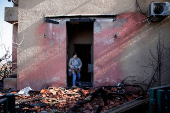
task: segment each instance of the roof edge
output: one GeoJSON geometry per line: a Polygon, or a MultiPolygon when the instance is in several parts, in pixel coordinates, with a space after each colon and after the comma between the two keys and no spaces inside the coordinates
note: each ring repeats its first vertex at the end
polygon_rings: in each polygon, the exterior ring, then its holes
{"type": "Polygon", "coordinates": [[[91,17],[100,18],[114,18],[118,15],[116,14],[102,14],[104,15],[98,14],[88,14],[84,15],[75,14],[71,15],[48,15],[44,17],[48,19],[49,18],[53,19],[51,18],[87,18],[91,17]]]}

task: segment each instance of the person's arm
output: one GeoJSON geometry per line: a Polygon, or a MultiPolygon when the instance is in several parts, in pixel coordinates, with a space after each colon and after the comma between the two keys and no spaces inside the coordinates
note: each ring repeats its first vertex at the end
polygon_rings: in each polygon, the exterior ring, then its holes
{"type": "Polygon", "coordinates": [[[69,61],[69,66],[72,70],[73,69],[72,60],[71,58],[69,61]]]}
{"type": "Polygon", "coordinates": [[[80,66],[79,64],[78,68],[81,69],[82,65],[82,62],[80,58],[79,59],[80,66]]]}

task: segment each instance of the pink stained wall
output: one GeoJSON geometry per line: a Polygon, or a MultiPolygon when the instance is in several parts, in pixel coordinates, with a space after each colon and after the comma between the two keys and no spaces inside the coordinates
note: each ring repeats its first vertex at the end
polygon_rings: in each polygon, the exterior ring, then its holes
{"type": "Polygon", "coordinates": [[[32,51],[37,51],[32,54],[29,54],[34,56],[30,59],[30,62],[28,62],[19,67],[17,83],[17,89],[19,90],[29,86],[34,90],[40,91],[38,90],[40,90],[46,86],[66,86],[66,23],[64,22],[59,23],[61,24],[41,23],[37,28],[37,36],[40,35],[46,34],[46,37],[42,38],[38,38],[35,42],[37,43],[34,46],[32,51]]]}
{"type": "Polygon", "coordinates": [[[128,43],[128,41],[132,39],[135,34],[146,24],[146,22],[142,22],[146,19],[141,13],[128,12],[118,15],[116,21],[114,22],[108,20],[108,21],[102,19],[94,23],[94,85],[95,87],[100,86],[115,85],[113,84],[118,83],[121,81],[125,74],[122,72],[121,67],[122,69],[120,58],[121,60],[121,54],[123,53],[124,49],[128,43]],[[119,34],[118,35],[117,38],[114,37],[115,33],[119,34]]]}
{"type": "MultiPolygon", "coordinates": [[[[121,55],[129,40],[133,39],[133,37],[147,22],[143,22],[146,18],[141,14],[132,12],[123,13],[118,15],[116,21],[111,21],[108,19],[97,19],[94,23],[94,87],[108,85],[113,85],[121,80],[125,76],[121,69],[121,63],[120,59],[121,55]],[[118,36],[116,39],[114,36],[117,32],[118,36]]],[[[19,68],[18,75],[18,80],[17,89],[21,89],[30,86],[34,90],[40,90],[46,86],[66,86],[66,22],[62,20],[59,24],[45,23],[40,23],[36,30],[36,35],[41,36],[46,35],[46,37],[40,39],[35,41],[36,43],[35,50],[38,46],[38,50],[33,55],[33,61],[31,58],[31,62],[24,64],[19,68]]]]}

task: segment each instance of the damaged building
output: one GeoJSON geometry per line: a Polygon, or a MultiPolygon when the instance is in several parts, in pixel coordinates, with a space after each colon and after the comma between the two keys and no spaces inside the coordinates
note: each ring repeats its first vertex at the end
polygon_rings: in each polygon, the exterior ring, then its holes
{"type": "MultiPolygon", "coordinates": [[[[161,39],[161,44],[165,46],[165,48],[160,48],[167,50],[170,46],[170,25],[169,6],[167,8],[166,3],[169,5],[167,0],[161,0],[165,5],[161,13],[157,10],[152,10],[152,0],[129,0],[131,1],[123,0],[69,0],[71,1],[65,0],[14,0],[14,7],[8,7],[5,13],[5,20],[13,25],[13,52],[12,56],[13,64],[13,73],[17,75],[17,89],[20,90],[28,86],[35,90],[39,91],[46,86],[59,86],[66,87],[71,85],[72,78],[68,74],[68,62],[74,52],[77,53],[83,64],[81,74],[81,82],[85,84],[89,84],[94,87],[103,86],[111,86],[121,82],[125,77],[134,76],[147,83],[152,79],[152,75],[157,68],[157,62],[153,60],[158,58],[158,45],[161,39]],[[154,13],[158,15],[153,15],[154,13]]],[[[161,76],[161,85],[165,85],[170,83],[170,78],[169,76],[170,72],[167,68],[170,64],[170,58],[167,51],[166,58],[161,60],[164,65],[160,68],[164,71],[161,76]]],[[[155,84],[159,84],[160,81],[155,81],[155,84]]],[[[155,0],[154,2],[160,2],[159,0],[155,0]]]]}

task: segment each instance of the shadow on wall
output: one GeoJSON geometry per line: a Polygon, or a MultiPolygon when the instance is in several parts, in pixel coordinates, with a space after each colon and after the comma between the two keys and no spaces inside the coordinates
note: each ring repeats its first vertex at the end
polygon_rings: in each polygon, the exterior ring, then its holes
{"type": "Polygon", "coordinates": [[[20,2],[19,0],[19,8],[24,9],[31,9],[41,3],[45,1],[46,0],[29,0],[29,2],[22,2],[24,1],[20,2]],[[22,4],[21,5],[21,3],[22,3],[22,4]]]}
{"type": "MultiPolygon", "coordinates": [[[[20,1],[19,3],[19,8],[24,9],[31,9],[40,4],[44,2],[51,2],[51,3],[55,2],[55,3],[59,1],[52,1],[38,0],[29,0],[29,2],[22,2],[22,5],[20,1]]],[[[73,9],[71,9],[67,12],[64,14],[61,15],[66,15],[71,13],[82,7],[92,1],[93,0],[88,0],[82,3],[77,7],[73,9]]],[[[48,8],[50,8],[49,6],[48,8]]],[[[64,6],[64,3],[63,4],[64,6]]]]}
{"type": "MultiPolygon", "coordinates": [[[[66,48],[65,43],[67,42],[60,39],[64,39],[66,31],[65,32],[65,27],[61,27],[66,25],[61,23],[59,24],[61,25],[52,25],[52,31],[49,31],[51,35],[53,30],[56,34],[54,38],[54,36],[49,37],[48,34],[46,38],[42,37],[45,32],[45,24],[44,22],[40,20],[37,23],[30,26],[23,31],[19,33],[19,37],[20,39],[19,43],[22,42],[21,44],[18,48],[19,52],[17,53],[18,55],[18,62],[17,60],[18,66],[18,77],[17,82],[18,80],[17,86],[18,90],[28,86],[35,90],[39,90],[43,88],[45,86],[64,86],[65,82],[65,71],[63,67],[65,67],[65,63],[63,62],[66,62],[65,58],[66,54],[65,49],[66,48]],[[25,38],[22,40],[23,32],[25,38]],[[39,30],[43,30],[40,33],[39,30]],[[61,42],[61,44],[57,43],[61,42]],[[53,42],[52,44],[50,43],[53,42]]],[[[46,27],[48,29],[50,25],[48,24],[46,27]]]]}
{"type": "MultiPolygon", "coordinates": [[[[137,8],[136,1],[136,0],[132,0],[135,2],[131,3],[133,2],[128,2],[125,0],[119,0],[117,1],[116,2],[116,6],[111,7],[110,10],[104,12],[103,14],[112,14],[116,12],[116,14],[119,14],[127,12],[133,12],[135,11],[140,12],[139,8],[137,8]]],[[[137,1],[140,6],[141,10],[145,13],[148,14],[149,4],[152,2],[167,2],[170,0],[153,0],[155,1],[151,0],[137,0],[137,1]]]]}
{"type": "Polygon", "coordinates": [[[89,0],[83,3],[77,7],[71,10],[64,15],[67,15],[73,12],[78,9],[87,4],[91,1],[93,0],[89,0]]]}
{"type": "Polygon", "coordinates": [[[121,55],[124,51],[124,49],[128,46],[130,42],[138,32],[140,30],[144,27],[143,26],[147,24],[148,23],[142,21],[146,19],[145,18],[142,14],[138,13],[127,12],[119,15],[118,16],[116,21],[113,25],[109,27],[109,25],[105,25],[110,23],[104,23],[100,22],[100,24],[102,27],[102,29],[100,33],[95,33],[94,36],[94,43],[95,41],[94,50],[95,48],[94,53],[95,64],[94,62],[95,67],[94,71],[95,75],[95,86],[102,85],[114,85],[114,83],[119,82],[119,78],[120,80],[123,76],[121,68],[121,63],[120,61],[121,55]],[[114,35],[116,31],[119,35],[117,39],[109,38],[114,36],[114,35]],[[108,43],[108,42],[112,42],[113,43],[108,43]],[[107,41],[105,40],[110,39],[107,41]],[[103,77],[104,75],[104,79],[103,77]]]}

